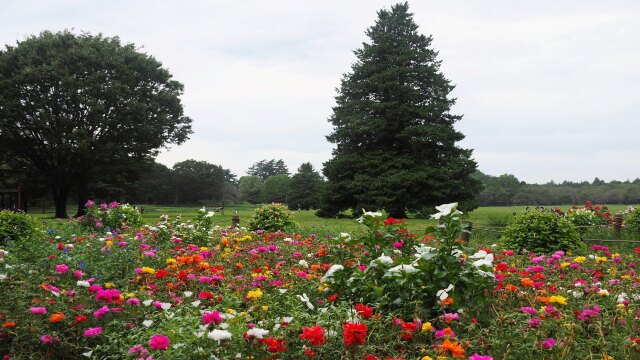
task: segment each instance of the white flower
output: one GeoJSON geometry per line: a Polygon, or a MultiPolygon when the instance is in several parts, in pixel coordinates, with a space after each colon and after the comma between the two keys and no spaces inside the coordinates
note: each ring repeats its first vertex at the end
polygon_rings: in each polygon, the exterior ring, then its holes
{"type": "Polygon", "coordinates": [[[454,289],[454,285],[453,284],[449,284],[449,285],[446,289],[442,289],[437,292],[436,295],[440,300],[444,300],[444,299],[448,298],[448,292],[449,292],[454,289]]]}
{"type": "Polygon", "coordinates": [[[183,293],[186,298],[188,298],[192,296],[193,294],[193,292],[189,291],[184,291],[183,293]]]}
{"type": "Polygon", "coordinates": [[[201,303],[201,301],[197,300],[199,301],[195,301],[191,302],[191,305],[195,307],[198,307],[201,303]]]}
{"type": "Polygon", "coordinates": [[[198,338],[202,338],[204,335],[204,331],[200,331],[198,332],[194,332],[194,335],[198,338]]]}
{"type": "Polygon", "coordinates": [[[90,283],[87,281],[82,280],[78,280],[77,282],[77,286],[82,287],[88,287],[86,288],[90,287],[90,283]]]}
{"type": "Polygon", "coordinates": [[[163,302],[162,304],[161,302],[161,307],[163,310],[167,310],[171,308],[171,303],[163,302]]]}
{"type": "Polygon", "coordinates": [[[309,266],[307,261],[305,260],[300,260],[298,264],[303,267],[306,268],[310,267],[309,266]]]}
{"type": "Polygon", "coordinates": [[[471,259],[479,259],[475,261],[474,260],[473,265],[477,267],[484,266],[492,266],[492,263],[494,259],[494,255],[490,254],[483,250],[481,250],[469,257],[471,259]]]}
{"type": "Polygon", "coordinates": [[[414,273],[418,271],[418,270],[411,265],[404,264],[400,264],[402,265],[399,265],[389,269],[385,275],[386,276],[395,275],[400,276],[402,272],[407,273],[414,273]]]}
{"type": "Polygon", "coordinates": [[[571,291],[572,296],[575,298],[582,298],[584,295],[585,294],[581,291],[571,291]]]}
{"type": "Polygon", "coordinates": [[[7,275],[5,274],[0,274],[0,281],[2,281],[6,279],[7,277],[7,275]]]}
{"type": "Polygon", "coordinates": [[[177,349],[186,345],[183,343],[177,343],[172,346],[173,349],[177,349]]]}
{"type": "Polygon", "coordinates": [[[264,335],[266,335],[270,332],[267,330],[256,327],[252,328],[254,329],[251,329],[246,332],[248,336],[252,336],[258,338],[258,339],[262,339],[264,335]]]}
{"type": "Polygon", "coordinates": [[[92,350],[89,351],[81,354],[86,357],[90,357],[92,356],[92,352],[93,352],[92,350]]]}
{"type": "Polygon", "coordinates": [[[619,294],[617,298],[617,303],[621,303],[625,302],[626,298],[627,298],[627,294],[623,292],[624,293],[619,294]]]}
{"type": "Polygon", "coordinates": [[[604,296],[608,296],[609,294],[608,290],[604,289],[603,289],[599,291],[599,294],[604,297],[604,296]]]}
{"type": "Polygon", "coordinates": [[[326,280],[331,278],[335,272],[339,271],[344,269],[344,266],[337,264],[333,264],[326,273],[320,280],[321,282],[325,282],[326,280]]]}
{"type": "Polygon", "coordinates": [[[230,339],[232,337],[232,333],[228,332],[230,331],[224,330],[214,329],[214,330],[208,333],[207,337],[210,339],[219,341],[222,340],[230,339]]]}
{"type": "Polygon", "coordinates": [[[141,323],[146,327],[150,327],[153,323],[153,321],[151,320],[145,320],[141,323]]]}
{"type": "Polygon", "coordinates": [[[378,264],[392,264],[393,262],[392,258],[388,256],[384,255],[384,252],[381,256],[376,259],[372,261],[371,261],[370,265],[371,267],[375,267],[378,264]]]}
{"type": "Polygon", "coordinates": [[[210,211],[204,216],[208,218],[209,217],[210,217],[214,216],[214,212],[212,211],[210,211]]]}
{"type": "Polygon", "coordinates": [[[374,217],[381,217],[382,215],[382,213],[378,212],[364,212],[363,216],[362,216],[356,220],[360,223],[363,223],[364,219],[365,216],[374,217]]]}
{"type": "Polygon", "coordinates": [[[463,213],[457,210],[458,203],[457,202],[455,203],[445,204],[438,206],[436,206],[436,208],[439,212],[430,216],[433,219],[439,220],[441,217],[451,215],[461,214],[463,213]]]}
{"type": "Polygon", "coordinates": [[[307,307],[311,310],[314,310],[314,305],[310,302],[308,297],[306,293],[302,294],[304,295],[296,295],[301,301],[305,303],[307,307]]]}
{"type": "Polygon", "coordinates": [[[226,329],[229,328],[229,324],[227,323],[222,323],[218,326],[222,329],[226,329]]]}
{"type": "Polygon", "coordinates": [[[286,293],[288,290],[286,289],[278,289],[278,291],[282,294],[286,293]]]}

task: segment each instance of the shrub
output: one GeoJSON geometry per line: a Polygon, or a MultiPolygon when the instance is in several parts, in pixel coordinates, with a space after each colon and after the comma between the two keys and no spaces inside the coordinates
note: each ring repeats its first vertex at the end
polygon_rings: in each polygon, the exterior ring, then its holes
{"type": "Polygon", "coordinates": [[[10,240],[17,241],[21,241],[28,240],[37,233],[36,226],[37,225],[34,219],[28,215],[23,213],[16,213],[6,210],[4,211],[0,211],[0,244],[10,240]]]}
{"type": "Polygon", "coordinates": [[[357,252],[357,257],[346,261],[344,265],[334,264],[320,281],[325,282],[335,291],[355,302],[360,301],[377,305],[408,317],[417,314],[430,317],[446,309],[446,312],[468,307],[472,302],[477,311],[486,300],[485,291],[494,285],[493,264],[493,254],[485,250],[476,252],[463,246],[458,237],[461,231],[465,231],[456,203],[438,206],[439,213],[431,216],[439,222],[437,227],[432,226],[426,229],[426,235],[422,240],[404,229],[403,220],[389,218],[382,223],[378,218],[382,214],[367,212],[358,220],[368,228],[368,234],[358,237],[345,233],[332,240],[344,253],[345,257],[357,252]]]}
{"type": "Polygon", "coordinates": [[[627,228],[632,231],[636,233],[640,233],[640,210],[636,209],[634,211],[630,212],[630,214],[625,218],[624,223],[627,228]]]}
{"type": "Polygon", "coordinates": [[[128,227],[138,227],[143,225],[142,216],[138,210],[127,204],[120,204],[114,201],[108,205],[104,202],[99,206],[90,200],[86,203],[87,209],[87,213],[80,220],[83,227],[96,230],[101,229],[122,229],[128,227]]]}
{"type": "Polygon", "coordinates": [[[274,231],[291,229],[296,226],[292,212],[288,210],[285,205],[273,203],[275,204],[265,205],[255,210],[253,216],[248,223],[248,228],[251,230],[259,230],[274,231]]]}
{"type": "Polygon", "coordinates": [[[569,220],[554,212],[546,211],[543,209],[537,209],[517,215],[512,224],[507,227],[503,233],[501,238],[501,242],[504,247],[514,249],[524,249],[538,253],[547,253],[562,250],[577,250],[583,248],[584,244],[581,242],[578,230],[569,220]]]}

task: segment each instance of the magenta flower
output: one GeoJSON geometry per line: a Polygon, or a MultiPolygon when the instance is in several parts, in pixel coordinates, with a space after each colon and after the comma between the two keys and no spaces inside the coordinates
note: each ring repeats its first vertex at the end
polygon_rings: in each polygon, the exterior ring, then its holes
{"type": "Polygon", "coordinates": [[[556,342],[554,338],[549,338],[547,339],[542,341],[542,347],[549,349],[553,348],[556,344],[556,342]]]}
{"type": "Polygon", "coordinates": [[[521,307],[520,310],[521,311],[525,313],[532,314],[536,314],[537,312],[538,311],[534,308],[530,307],[521,307]]]}
{"type": "Polygon", "coordinates": [[[101,318],[110,311],[109,307],[105,305],[105,306],[96,310],[95,310],[93,314],[95,318],[99,320],[101,318]]]}
{"type": "Polygon", "coordinates": [[[46,308],[42,307],[31,307],[30,310],[31,313],[34,314],[46,314],[47,312],[46,308]]]}
{"type": "Polygon", "coordinates": [[[220,324],[223,320],[222,316],[221,316],[220,312],[216,311],[212,311],[214,312],[206,312],[202,314],[202,320],[204,325],[212,324],[213,323],[220,324]]]}
{"type": "Polygon", "coordinates": [[[41,342],[45,344],[49,344],[53,343],[57,341],[56,339],[49,335],[44,335],[40,337],[41,342]]]}
{"type": "Polygon", "coordinates": [[[132,305],[140,305],[140,300],[137,298],[131,298],[127,300],[127,304],[132,305]]]}
{"type": "Polygon", "coordinates": [[[165,350],[169,347],[170,343],[170,339],[166,336],[162,334],[156,334],[151,337],[148,343],[148,344],[151,349],[158,350],[165,350]]]}
{"type": "Polygon", "coordinates": [[[90,328],[84,331],[84,336],[87,337],[94,337],[100,335],[102,332],[102,327],[93,327],[95,328],[90,328]]]}
{"type": "Polygon", "coordinates": [[[493,360],[493,357],[489,356],[485,356],[475,353],[469,357],[469,360],[493,360]]]}
{"type": "Polygon", "coordinates": [[[69,268],[66,264],[59,264],[55,266],[55,270],[57,273],[64,274],[68,272],[69,268]]]}

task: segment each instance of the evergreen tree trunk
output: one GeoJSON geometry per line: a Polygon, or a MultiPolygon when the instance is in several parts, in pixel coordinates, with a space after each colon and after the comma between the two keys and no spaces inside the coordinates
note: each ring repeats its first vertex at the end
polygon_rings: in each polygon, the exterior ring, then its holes
{"type": "Polygon", "coordinates": [[[55,209],[55,217],[59,219],[67,219],[68,217],[66,210],[69,188],[68,186],[53,186],[53,193],[55,209]]]}

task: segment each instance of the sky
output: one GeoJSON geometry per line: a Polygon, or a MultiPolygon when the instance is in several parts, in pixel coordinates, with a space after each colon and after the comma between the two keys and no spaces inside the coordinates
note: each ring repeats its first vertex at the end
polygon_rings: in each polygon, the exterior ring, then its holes
{"type": "MultiPolygon", "coordinates": [[[[169,166],[187,159],[204,160],[225,167],[242,177],[252,164],[263,159],[283,159],[293,174],[302,162],[311,162],[318,171],[330,157],[333,145],[324,138],[333,130],[328,121],[341,76],[349,71],[356,58],[353,51],[369,40],[364,31],[375,23],[378,9],[388,8],[397,1],[361,0],[302,1],[298,0],[178,1],[0,0],[0,45],[11,44],[45,30],[56,31],[67,29],[119,37],[123,42],[132,43],[161,62],[186,87],[182,98],[186,115],[193,119],[193,133],[186,143],[163,150],[157,160],[169,166]]],[[[433,36],[432,47],[439,52],[442,73],[457,86],[451,95],[458,99],[452,113],[465,115],[455,126],[467,137],[458,145],[471,149],[481,171],[493,175],[509,173],[531,184],[552,181],[631,180],[640,177],[640,113],[640,1],[542,0],[533,1],[413,0],[408,3],[421,33],[433,36]]]]}

